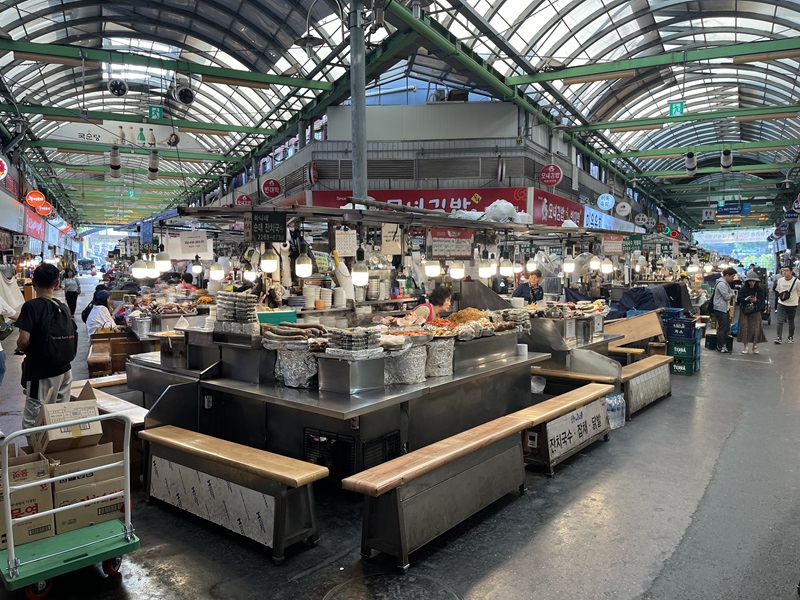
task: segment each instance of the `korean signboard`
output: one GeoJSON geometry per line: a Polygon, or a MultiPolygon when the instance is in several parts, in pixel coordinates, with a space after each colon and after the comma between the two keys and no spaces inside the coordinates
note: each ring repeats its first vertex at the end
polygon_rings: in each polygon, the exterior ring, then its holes
{"type": "Polygon", "coordinates": [[[625,236],[617,234],[608,234],[601,236],[603,237],[602,244],[602,251],[604,255],[621,255],[623,252],[623,241],[625,236]]]}
{"type": "Polygon", "coordinates": [[[636,250],[643,251],[643,240],[642,236],[626,236],[622,242],[622,249],[623,253],[630,253],[636,250]]]}
{"type": "Polygon", "coordinates": [[[605,399],[598,399],[581,408],[547,423],[546,428],[546,433],[550,459],[554,460],[608,429],[608,422],[605,399]]]}
{"type": "Polygon", "coordinates": [[[46,232],[45,227],[45,220],[41,217],[37,215],[31,210],[27,210],[26,212],[25,233],[32,238],[39,240],[44,240],[46,232]]]}
{"type": "Polygon", "coordinates": [[[254,212],[245,214],[244,231],[245,241],[266,242],[286,242],[286,214],[273,212],[254,212]]]}
{"type": "Polygon", "coordinates": [[[533,210],[533,223],[561,227],[566,220],[571,220],[579,227],[584,221],[584,206],[576,202],[567,199],[560,196],[537,189],[534,189],[533,210]]]}
{"type": "Polygon", "coordinates": [[[468,230],[437,228],[428,229],[427,240],[427,244],[431,251],[431,257],[436,259],[443,258],[447,259],[452,258],[471,258],[474,238],[474,232],[468,230]]]}
{"type": "Polygon", "coordinates": [[[181,232],[180,235],[181,253],[186,255],[199,254],[207,250],[207,232],[203,231],[191,231],[189,232],[181,232]]]}
{"type": "MultiPolygon", "coordinates": [[[[512,204],[518,212],[528,212],[528,189],[524,187],[516,188],[456,188],[401,190],[370,190],[369,195],[377,201],[398,205],[452,213],[459,210],[470,211],[483,211],[497,200],[505,200],[512,204]]],[[[332,191],[326,190],[314,190],[311,194],[311,205],[318,207],[340,208],[349,202],[347,198],[353,195],[351,190],[332,191]]]]}
{"type": "Polygon", "coordinates": [[[549,164],[543,166],[542,170],[539,175],[540,182],[544,185],[549,186],[555,186],[559,184],[564,176],[562,170],[557,164],[549,164]]]}

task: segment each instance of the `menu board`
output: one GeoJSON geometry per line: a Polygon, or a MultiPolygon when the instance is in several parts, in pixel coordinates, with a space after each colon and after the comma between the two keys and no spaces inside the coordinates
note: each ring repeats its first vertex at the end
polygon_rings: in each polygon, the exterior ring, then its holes
{"type": "Polygon", "coordinates": [[[471,258],[474,239],[474,232],[469,230],[452,229],[442,228],[429,228],[427,234],[427,245],[430,250],[428,254],[432,258],[440,259],[461,258],[471,258]]]}
{"type": "Polygon", "coordinates": [[[357,231],[352,229],[346,230],[335,230],[335,249],[340,257],[355,257],[358,246],[357,231]]]}

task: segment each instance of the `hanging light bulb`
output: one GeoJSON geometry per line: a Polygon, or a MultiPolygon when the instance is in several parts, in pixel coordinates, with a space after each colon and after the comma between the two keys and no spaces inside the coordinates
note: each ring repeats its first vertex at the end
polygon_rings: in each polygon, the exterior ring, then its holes
{"type": "Polygon", "coordinates": [[[525,266],[520,262],[515,262],[513,265],[513,273],[517,274],[522,273],[525,268],[525,266]]]}
{"type": "Polygon", "coordinates": [[[695,264],[690,264],[687,268],[687,272],[691,273],[695,273],[699,271],[699,266],[695,264]]]}
{"type": "Polygon", "coordinates": [[[197,275],[203,272],[203,267],[201,263],[199,261],[199,255],[196,255],[194,262],[192,264],[191,268],[191,272],[196,275],[197,275]]]}
{"type": "Polygon", "coordinates": [[[427,261],[424,268],[425,275],[428,277],[433,278],[439,277],[441,274],[441,266],[438,260],[432,261],[427,261]]]}
{"type": "Polygon", "coordinates": [[[575,272],[575,265],[574,260],[571,255],[567,255],[563,261],[562,268],[565,273],[569,274],[575,272]]]}
{"type": "Polygon", "coordinates": [[[136,279],[143,279],[147,277],[147,263],[140,258],[132,264],[131,269],[131,275],[136,279]]]}
{"type": "Polygon", "coordinates": [[[451,279],[458,280],[465,278],[465,267],[463,262],[459,261],[455,261],[450,264],[449,270],[449,274],[451,279]]]}
{"type": "Polygon", "coordinates": [[[498,270],[498,261],[496,258],[494,253],[491,254],[490,262],[491,276],[493,276],[497,274],[498,270]]]}
{"type": "Polygon", "coordinates": [[[146,274],[146,278],[154,279],[158,277],[161,273],[157,267],[155,261],[151,259],[151,260],[147,261],[146,274]]]}
{"type": "Polygon", "coordinates": [[[538,266],[538,265],[534,257],[529,257],[526,263],[525,268],[528,273],[537,270],[538,266]]]}
{"type": "Polygon", "coordinates": [[[223,267],[219,263],[215,263],[210,266],[209,272],[209,276],[210,280],[215,281],[222,281],[225,277],[225,271],[223,267]]]}
{"type": "MultiPolygon", "coordinates": [[[[612,273],[613,269],[613,265],[609,258],[606,257],[601,264],[601,272],[604,274],[608,274],[612,273]]],[[[574,271],[574,264],[573,269],[574,271]]]]}
{"type": "Polygon", "coordinates": [[[514,266],[509,259],[506,257],[500,260],[499,267],[499,272],[501,276],[505,277],[509,277],[513,275],[514,271],[514,266]]]}
{"type": "Polygon", "coordinates": [[[482,258],[478,266],[478,273],[480,278],[490,278],[492,275],[491,267],[489,259],[488,251],[484,250],[482,254],[482,258]]]}
{"type": "Polygon", "coordinates": [[[252,269],[248,269],[243,272],[243,278],[247,281],[251,282],[255,281],[257,277],[257,273],[253,270],[252,269]]]}
{"type": "Polygon", "coordinates": [[[596,255],[591,257],[589,264],[590,269],[595,271],[600,269],[601,267],[601,259],[596,255]]]}
{"type": "Polygon", "coordinates": [[[357,287],[363,287],[368,285],[369,279],[369,270],[365,263],[365,254],[363,248],[359,247],[356,253],[356,262],[353,266],[351,273],[352,284],[357,287]]]}
{"type": "Polygon", "coordinates": [[[637,263],[634,267],[635,272],[638,273],[641,271],[641,265],[640,265],[637,263]]]}
{"type": "Polygon", "coordinates": [[[278,270],[279,258],[277,254],[274,249],[270,247],[266,252],[261,258],[260,263],[261,270],[266,273],[273,273],[278,270]]]}
{"type": "Polygon", "coordinates": [[[301,254],[297,259],[295,263],[295,272],[298,278],[306,278],[311,276],[313,271],[313,265],[311,259],[305,254],[301,254]]]}
{"type": "Polygon", "coordinates": [[[706,273],[710,273],[713,269],[713,266],[709,263],[707,263],[703,265],[703,269],[706,273]]]}
{"type": "Polygon", "coordinates": [[[155,260],[155,264],[160,273],[166,272],[170,270],[172,266],[171,260],[169,255],[166,251],[161,251],[156,255],[155,260]]]}

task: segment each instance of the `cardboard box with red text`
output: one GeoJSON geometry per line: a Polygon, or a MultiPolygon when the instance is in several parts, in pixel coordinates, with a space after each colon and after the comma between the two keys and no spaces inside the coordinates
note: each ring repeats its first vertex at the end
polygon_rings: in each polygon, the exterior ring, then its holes
{"type": "Polygon", "coordinates": [[[124,499],[120,497],[106,500],[104,497],[124,490],[124,479],[120,477],[80,486],[68,488],[54,493],[54,503],[56,507],[67,506],[79,502],[92,499],[98,500],[85,506],[79,506],[55,515],[56,533],[61,534],[98,523],[124,517],[124,499]]]}
{"type": "MultiPolygon", "coordinates": [[[[11,499],[12,518],[34,515],[53,508],[53,501],[51,489],[49,484],[43,484],[13,493],[11,499]]],[[[34,454],[29,456],[20,456],[16,458],[10,458],[8,466],[11,485],[31,482],[48,478],[50,474],[48,461],[42,454],[34,454]]],[[[49,537],[55,534],[53,514],[45,517],[38,517],[26,522],[18,523],[13,526],[14,540],[15,546],[49,537]]],[[[5,513],[3,509],[0,513],[0,549],[7,547],[7,539],[5,513]]],[[[5,501],[5,491],[0,487],[0,507],[5,501]]]]}
{"type": "MultiPolygon", "coordinates": [[[[35,451],[45,454],[94,445],[98,443],[102,436],[102,428],[100,420],[76,426],[64,427],[36,433],[32,435],[32,445],[35,451]]],[[[43,405],[35,424],[36,426],[51,425],[99,415],[96,400],[85,400],[81,401],[47,404],[43,405]]]]}

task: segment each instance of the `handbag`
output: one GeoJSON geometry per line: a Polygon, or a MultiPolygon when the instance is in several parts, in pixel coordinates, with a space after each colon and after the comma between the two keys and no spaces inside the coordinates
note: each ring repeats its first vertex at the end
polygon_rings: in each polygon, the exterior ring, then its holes
{"type": "Polygon", "coordinates": [[[781,301],[785,301],[789,299],[791,295],[792,290],[797,280],[795,277],[794,280],[788,291],[784,291],[779,293],[777,298],[781,301]]]}
{"type": "Polygon", "coordinates": [[[742,310],[743,314],[748,315],[760,312],[759,308],[758,303],[754,302],[749,302],[744,305],[742,310]]]}
{"type": "Polygon", "coordinates": [[[0,315],[0,341],[7,339],[11,335],[13,331],[13,327],[10,322],[6,321],[4,317],[0,315]]]}

